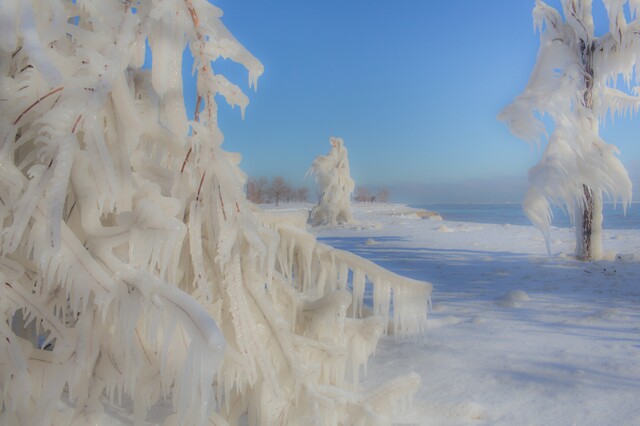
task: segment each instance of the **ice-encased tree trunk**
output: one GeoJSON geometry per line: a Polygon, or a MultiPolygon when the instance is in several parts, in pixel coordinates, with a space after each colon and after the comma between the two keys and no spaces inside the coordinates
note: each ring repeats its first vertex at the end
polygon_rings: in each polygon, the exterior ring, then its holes
{"type": "Polygon", "coordinates": [[[609,19],[610,31],[599,37],[595,36],[591,0],[562,0],[562,14],[542,1],[537,0],[533,13],[535,26],[541,31],[541,43],[536,64],[526,89],[499,116],[516,136],[526,140],[538,142],[546,133],[544,124],[535,114],[548,114],[555,126],[540,162],[529,171],[530,187],[524,201],[525,214],[542,231],[550,251],[549,235],[551,219],[550,203],[563,206],[573,221],[576,231],[576,256],[584,261],[602,257],[602,203],[605,195],[613,201],[621,200],[625,209],[631,199],[631,182],[624,167],[617,157],[618,151],[615,146],[606,143],[599,137],[599,122],[619,114],[636,113],[640,104],[635,66],[640,53],[640,0],[603,0],[609,19]]]}
{"type": "Polygon", "coordinates": [[[312,210],[310,220],[313,225],[326,225],[332,227],[353,222],[350,201],[351,196],[355,188],[355,183],[350,175],[348,152],[341,138],[330,137],[331,148],[327,156],[320,156],[315,159],[309,171],[314,177],[320,193],[320,198],[317,205],[312,210]]]}
{"type": "Polygon", "coordinates": [[[235,424],[244,415],[250,424],[388,424],[393,407],[416,390],[420,380],[412,373],[371,392],[359,388],[360,376],[381,335],[390,331],[401,336],[423,332],[431,285],[398,276],[352,254],[320,244],[303,228],[306,217],[272,217],[257,210],[245,199],[238,155],[225,152],[217,122],[216,94],[244,110],[248,100],[241,90],[211,68],[218,58],[227,58],[244,65],[254,86],[263,66],[223,27],[220,10],[205,0],[126,1],[118,0],[6,0],[0,3],[0,313],[0,424],[95,424],[104,419],[106,408],[141,425],[155,404],[171,400],[173,413],[164,418],[165,424],[235,424]],[[185,47],[194,58],[198,97],[194,122],[188,120],[183,97],[182,58],[185,47]],[[149,43],[152,54],[152,69],[141,69],[149,43]],[[364,308],[364,295],[373,293],[372,307],[364,308]]]}

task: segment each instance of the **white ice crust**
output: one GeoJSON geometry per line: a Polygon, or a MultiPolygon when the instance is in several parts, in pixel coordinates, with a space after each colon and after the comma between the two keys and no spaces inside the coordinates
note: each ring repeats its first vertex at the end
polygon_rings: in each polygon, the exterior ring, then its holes
{"type": "Polygon", "coordinates": [[[102,0],[52,1],[4,0],[0,7],[0,319],[0,424],[96,424],[105,418],[105,407],[120,407],[127,421],[143,425],[151,406],[171,400],[170,413],[161,420],[166,424],[236,424],[242,417],[250,424],[388,424],[395,401],[406,399],[416,390],[420,380],[413,373],[369,393],[359,388],[360,379],[381,335],[390,332],[406,337],[424,331],[431,284],[404,278],[356,256],[318,243],[296,220],[274,219],[260,212],[245,199],[238,155],[224,152],[217,122],[216,94],[244,110],[249,100],[239,88],[212,70],[217,58],[228,58],[246,67],[253,87],[264,68],[223,26],[219,9],[204,0],[106,1],[102,0]],[[182,53],[186,48],[194,57],[200,108],[194,121],[188,121],[182,91],[182,53]],[[374,287],[374,307],[364,309],[364,286],[374,287]],[[148,40],[153,62],[150,70],[140,69],[148,40]],[[63,400],[72,410],[60,410],[63,400]]]}

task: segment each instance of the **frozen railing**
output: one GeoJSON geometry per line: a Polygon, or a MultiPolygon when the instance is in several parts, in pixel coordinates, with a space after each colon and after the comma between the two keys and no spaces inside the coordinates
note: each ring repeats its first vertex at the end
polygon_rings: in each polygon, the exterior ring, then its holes
{"type": "Polygon", "coordinates": [[[316,299],[337,290],[349,290],[352,296],[349,311],[352,318],[361,318],[371,315],[379,315],[388,326],[383,332],[392,331],[394,335],[405,337],[419,334],[425,329],[432,288],[430,283],[401,276],[355,254],[317,242],[315,238],[304,230],[292,225],[292,221],[281,216],[263,215],[260,219],[279,233],[280,240],[276,263],[280,271],[306,299],[316,299]],[[369,311],[365,305],[366,286],[370,286],[373,300],[369,311]]]}

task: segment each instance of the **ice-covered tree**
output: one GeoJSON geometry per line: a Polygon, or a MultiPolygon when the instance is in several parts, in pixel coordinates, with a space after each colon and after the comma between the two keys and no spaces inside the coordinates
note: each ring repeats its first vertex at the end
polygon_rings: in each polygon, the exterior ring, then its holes
{"type": "Polygon", "coordinates": [[[631,183],[625,168],[617,157],[618,151],[615,146],[605,143],[599,135],[599,126],[609,114],[612,120],[615,115],[636,113],[640,104],[640,98],[636,87],[638,79],[635,67],[640,53],[640,0],[603,0],[609,19],[609,32],[599,37],[595,35],[591,0],[561,0],[562,13],[541,0],[537,0],[533,10],[534,24],[541,33],[541,41],[536,64],[526,88],[500,115],[515,135],[529,141],[539,141],[545,133],[545,125],[537,114],[547,114],[553,122],[554,130],[549,138],[541,160],[529,173],[530,186],[524,202],[524,209],[530,220],[544,233],[548,249],[551,217],[550,203],[563,206],[573,221],[576,231],[576,256],[582,260],[598,259],[603,255],[601,237],[603,195],[614,201],[620,200],[625,208],[631,200],[631,183]]]}
{"type": "Polygon", "coordinates": [[[264,68],[231,34],[221,22],[222,11],[205,0],[130,1],[126,0],[5,0],[0,3],[0,415],[0,424],[99,424],[108,415],[142,424],[150,409],[171,400],[164,424],[236,424],[244,416],[249,424],[388,424],[394,404],[414,392],[420,380],[412,373],[376,390],[363,391],[357,383],[382,333],[409,335],[423,331],[431,285],[396,275],[354,255],[318,243],[304,228],[306,216],[271,216],[259,210],[244,197],[245,176],[239,168],[240,155],[224,152],[217,122],[216,95],[243,110],[249,101],[239,88],[212,69],[219,57],[245,65],[252,86],[264,68]],[[194,121],[188,120],[183,97],[182,60],[185,48],[193,57],[198,91],[194,121]],[[152,69],[141,69],[148,45],[152,51],[152,69]],[[374,296],[370,306],[364,307],[365,294],[374,296]]]}
{"type": "Polygon", "coordinates": [[[315,159],[309,171],[314,177],[320,193],[318,204],[311,211],[311,223],[315,225],[325,225],[333,227],[353,221],[350,203],[350,195],[354,192],[355,184],[350,175],[348,152],[341,138],[330,137],[331,148],[327,156],[320,156],[315,159]]]}

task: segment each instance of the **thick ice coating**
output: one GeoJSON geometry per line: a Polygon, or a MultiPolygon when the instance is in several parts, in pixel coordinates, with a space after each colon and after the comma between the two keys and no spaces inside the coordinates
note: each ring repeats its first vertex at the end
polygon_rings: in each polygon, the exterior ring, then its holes
{"type": "Polygon", "coordinates": [[[311,212],[311,223],[315,225],[326,225],[332,227],[347,223],[353,222],[350,204],[350,198],[356,185],[350,175],[348,152],[341,138],[332,137],[330,140],[331,148],[328,155],[316,157],[308,173],[314,176],[321,196],[318,203],[311,212]]]}
{"type": "Polygon", "coordinates": [[[539,142],[544,136],[548,141],[540,162],[529,171],[530,187],[524,202],[525,213],[544,235],[549,248],[551,216],[550,203],[563,206],[573,220],[576,230],[576,256],[586,259],[599,259],[602,255],[601,231],[602,227],[602,205],[604,197],[615,202],[619,200],[625,208],[631,202],[631,182],[624,166],[618,158],[619,151],[599,137],[599,123],[609,116],[635,114],[640,106],[640,99],[638,95],[636,66],[640,51],[640,20],[637,12],[640,3],[636,0],[603,0],[610,21],[610,32],[600,37],[595,37],[591,0],[562,0],[562,13],[541,0],[537,0],[533,11],[534,25],[542,34],[537,61],[526,88],[499,116],[516,136],[528,141],[539,142]],[[555,125],[553,131],[547,138],[545,126],[540,116],[547,113],[555,125]],[[623,10],[626,4],[630,9],[629,22],[623,10]]]}
{"type": "MultiPolygon", "coordinates": [[[[359,381],[380,337],[392,331],[402,337],[424,331],[431,284],[403,278],[359,257],[318,243],[298,218],[272,218],[248,202],[243,191],[245,176],[238,167],[239,156],[222,150],[222,134],[217,125],[217,93],[244,109],[248,101],[240,89],[212,70],[219,56],[238,62],[247,68],[251,85],[255,85],[264,68],[222,25],[220,10],[203,0],[125,1],[84,0],[4,1],[0,7],[0,312],[0,424],[99,424],[105,421],[144,425],[149,412],[165,399],[163,422],[167,425],[288,424],[390,424],[392,412],[415,392],[420,380],[412,373],[378,390],[360,390],[359,381]],[[195,120],[188,121],[183,99],[182,56],[185,47],[194,56],[198,98],[195,120]],[[148,44],[152,54],[151,70],[139,69],[148,44]],[[365,306],[366,286],[374,290],[373,306],[365,306]]],[[[346,152],[339,143],[336,156],[346,164],[346,152]]]]}

